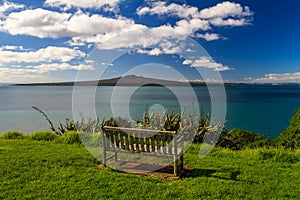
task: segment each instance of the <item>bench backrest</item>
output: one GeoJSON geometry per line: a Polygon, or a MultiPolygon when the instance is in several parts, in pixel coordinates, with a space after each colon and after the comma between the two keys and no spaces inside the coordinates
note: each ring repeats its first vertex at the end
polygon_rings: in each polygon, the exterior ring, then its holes
{"type": "Polygon", "coordinates": [[[162,131],[145,129],[125,128],[121,127],[117,127],[103,126],[103,133],[110,142],[107,142],[107,147],[111,149],[113,148],[117,148],[135,152],[158,152],[162,154],[166,154],[170,155],[174,154],[175,149],[177,149],[176,131],[162,131]]]}

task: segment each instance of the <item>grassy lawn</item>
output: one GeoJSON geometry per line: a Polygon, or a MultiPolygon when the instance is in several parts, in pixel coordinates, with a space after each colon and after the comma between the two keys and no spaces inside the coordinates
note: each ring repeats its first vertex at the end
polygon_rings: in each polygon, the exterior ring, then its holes
{"type": "Polygon", "coordinates": [[[264,149],[233,151],[226,149],[215,148],[208,156],[202,159],[198,158],[199,145],[193,145],[185,156],[185,164],[192,169],[192,176],[179,180],[168,181],[153,177],[144,177],[132,174],[119,173],[108,169],[101,170],[97,169],[99,162],[92,157],[83,146],[62,144],[51,142],[37,141],[26,139],[20,140],[0,140],[0,199],[172,199],[298,199],[300,195],[300,151],[292,152],[286,150],[264,149]]]}

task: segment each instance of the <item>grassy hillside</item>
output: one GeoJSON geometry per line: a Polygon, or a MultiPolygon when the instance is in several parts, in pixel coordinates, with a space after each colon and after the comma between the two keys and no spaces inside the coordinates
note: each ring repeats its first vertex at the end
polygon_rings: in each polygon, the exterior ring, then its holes
{"type": "Polygon", "coordinates": [[[136,175],[120,173],[107,169],[102,170],[98,169],[99,162],[92,157],[83,146],[63,144],[55,142],[37,141],[29,139],[9,140],[0,139],[0,199],[128,199],[243,199],[298,199],[300,195],[300,150],[294,151],[279,149],[268,149],[264,148],[258,149],[234,151],[226,149],[216,148],[204,159],[198,159],[199,145],[192,145],[185,157],[186,165],[192,169],[191,177],[178,180],[168,181],[153,177],[144,177],[136,175]]]}

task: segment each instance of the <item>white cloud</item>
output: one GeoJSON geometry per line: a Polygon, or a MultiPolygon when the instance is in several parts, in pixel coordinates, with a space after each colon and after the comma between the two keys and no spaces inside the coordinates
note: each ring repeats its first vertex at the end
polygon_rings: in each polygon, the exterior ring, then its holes
{"type": "Polygon", "coordinates": [[[232,18],[226,19],[219,18],[215,18],[210,20],[210,23],[215,26],[242,26],[250,24],[251,23],[247,20],[243,18],[241,19],[230,19],[232,18]]]}
{"type": "Polygon", "coordinates": [[[21,4],[17,4],[6,1],[5,0],[1,6],[0,4],[0,18],[5,18],[7,12],[9,12],[15,10],[21,9],[25,7],[25,6],[21,4]]]}
{"type": "Polygon", "coordinates": [[[196,37],[204,39],[207,41],[212,41],[220,39],[222,37],[218,34],[212,33],[207,33],[203,34],[196,34],[196,37]]]}
{"type": "MultiPolygon", "coordinates": [[[[173,28],[178,32],[181,32],[187,35],[193,35],[200,30],[204,30],[206,31],[212,29],[211,25],[212,26],[240,26],[249,25],[252,20],[248,18],[253,15],[248,6],[244,6],[244,7],[237,3],[228,2],[228,1],[220,3],[215,6],[201,10],[199,11],[197,7],[194,7],[186,5],[181,5],[173,3],[169,4],[168,6],[166,2],[158,1],[160,2],[153,2],[144,7],[139,7],[137,10],[137,14],[141,16],[148,14],[151,15],[162,15],[173,16],[183,19],[176,23],[176,27],[173,28]]],[[[201,34],[197,33],[196,37],[202,38],[208,41],[217,40],[222,37],[217,34],[211,34],[207,33],[201,34]]]]}
{"type": "Polygon", "coordinates": [[[3,48],[0,48],[0,66],[1,64],[14,63],[28,63],[47,62],[51,62],[55,61],[64,62],[68,62],[76,58],[81,58],[85,56],[86,55],[85,53],[81,51],[63,47],[48,46],[48,47],[40,49],[36,51],[25,51],[27,52],[21,51],[14,51],[8,50],[5,46],[6,50],[3,50],[3,48]]]}
{"type": "Polygon", "coordinates": [[[155,2],[150,6],[152,7],[139,7],[137,10],[137,14],[141,16],[144,15],[148,14],[153,15],[155,14],[160,15],[165,15],[176,16],[182,18],[193,18],[199,13],[198,8],[194,7],[190,7],[185,5],[181,5],[173,3],[169,5],[166,5],[166,2],[158,1],[160,2],[155,2]]]}
{"type": "Polygon", "coordinates": [[[60,13],[52,11],[45,10],[40,8],[32,10],[26,10],[19,12],[15,12],[11,13],[7,16],[5,21],[3,21],[1,29],[8,32],[12,35],[19,35],[19,34],[35,36],[40,38],[44,38],[49,37],[56,38],[70,36],[71,32],[67,29],[66,24],[71,15],[67,13],[60,13]]]}
{"type": "Polygon", "coordinates": [[[7,18],[2,24],[2,30],[6,31],[12,35],[16,35],[21,34],[35,36],[41,38],[46,38],[77,37],[92,36],[96,34],[101,34],[103,35],[108,33],[120,31],[135,24],[132,20],[121,17],[115,19],[104,17],[100,15],[95,14],[90,16],[79,11],[73,15],[70,13],[61,13],[38,8],[39,9],[21,11],[21,12],[10,13],[7,18]]]}
{"type": "Polygon", "coordinates": [[[300,72],[296,72],[294,73],[283,73],[281,74],[277,73],[273,73],[267,74],[263,77],[257,78],[249,77],[243,79],[250,82],[267,83],[276,83],[293,82],[300,82],[300,72]]]}
{"type": "Polygon", "coordinates": [[[250,10],[248,6],[243,7],[239,4],[237,3],[233,3],[228,1],[217,4],[216,6],[215,6],[201,10],[197,17],[199,17],[203,19],[222,18],[235,17],[239,17],[252,16],[253,14],[250,10]]]}
{"type": "Polygon", "coordinates": [[[71,65],[67,63],[52,63],[50,64],[42,64],[34,66],[27,66],[26,68],[22,68],[16,67],[17,68],[0,67],[0,81],[4,83],[5,82],[11,83],[20,82],[24,83],[25,82],[32,82],[33,79],[34,81],[35,82],[49,82],[55,80],[52,77],[51,80],[48,76],[44,75],[49,72],[67,70],[74,70],[78,71],[83,70],[94,70],[93,66],[89,64],[71,65]]]}
{"type": "Polygon", "coordinates": [[[35,70],[27,69],[9,68],[0,68],[0,81],[3,83],[19,83],[32,82],[32,80],[36,81],[37,82],[49,82],[54,80],[52,78],[52,80],[44,75],[38,74],[34,74],[35,72],[35,70]]]}
{"type": "Polygon", "coordinates": [[[104,6],[114,7],[122,0],[46,0],[45,3],[46,6],[58,7],[62,7],[66,10],[72,8],[72,7],[81,8],[94,8],[98,9],[104,6]]]}
{"type": "MultiPolygon", "coordinates": [[[[61,38],[66,37],[71,39],[66,43],[71,46],[81,46],[96,43],[98,47],[102,49],[129,48],[133,47],[140,48],[145,48],[157,45],[159,49],[148,53],[152,54],[177,52],[179,49],[173,46],[167,45],[172,40],[177,42],[185,40],[188,36],[194,36],[202,38],[208,41],[216,40],[222,38],[218,34],[206,33],[205,32],[212,29],[211,25],[218,26],[240,26],[249,23],[246,19],[238,17],[251,15],[249,8],[243,7],[238,4],[226,2],[217,5],[206,10],[198,11],[198,8],[185,5],[173,4],[168,5],[163,2],[156,2],[150,7],[139,8],[137,11],[141,16],[147,13],[154,14],[164,14],[173,15],[182,18],[173,25],[167,24],[156,27],[148,27],[142,24],[137,24],[131,19],[120,16],[113,18],[106,17],[98,14],[92,14],[84,13],[80,10],[75,13],[64,13],[47,10],[41,8],[10,13],[1,23],[0,30],[4,31],[12,35],[28,35],[43,38],[61,38]],[[223,8],[227,8],[230,10],[225,12],[223,8]],[[221,17],[233,17],[225,19],[221,17]],[[217,15],[217,11],[222,12],[217,15]],[[203,32],[199,35],[199,31],[203,32]]],[[[90,6],[109,4],[113,5],[120,0],[115,0],[110,3],[106,1],[87,1],[47,0],[45,4],[53,6],[70,6],[86,8],[90,6]]]]}
{"type": "Polygon", "coordinates": [[[52,64],[46,63],[48,64],[42,64],[34,66],[27,66],[26,69],[33,72],[41,74],[44,73],[52,71],[70,70],[78,70],[76,71],[85,70],[94,70],[94,69],[93,65],[79,64],[81,65],[73,65],[66,63],[50,63],[52,64]]]}
{"type": "Polygon", "coordinates": [[[190,65],[192,67],[201,67],[205,68],[214,69],[216,71],[224,71],[231,70],[233,69],[229,67],[220,63],[215,62],[211,57],[205,56],[203,56],[197,59],[193,60],[191,60],[187,59],[183,61],[183,64],[186,65],[190,65]]]}
{"type": "Polygon", "coordinates": [[[205,19],[209,20],[217,18],[225,19],[230,17],[239,19],[243,17],[248,17],[253,15],[248,6],[243,7],[237,3],[233,3],[228,1],[220,3],[215,6],[208,8],[199,11],[197,7],[193,7],[185,5],[181,5],[173,3],[168,5],[164,2],[160,1],[161,2],[156,2],[152,3],[150,7],[139,7],[137,10],[137,14],[141,16],[146,14],[155,15],[153,14],[161,15],[165,15],[174,16],[186,19],[205,19]]]}
{"type": "Polygon", "coordinates": [[[164,15],[175,16],[181,18],[190,20],[193,19],[201,19],[202,21],[206,21],[215,26],[242,26],[250,24],[250,20],[247,18],[253,15],[248,6],[242,7],[240,4],[227,1],[218,4],[215,6],[208,8],[199,11],[198,8],[185,5],[181,5],[173,3],[168,5],[164,2],[155,2],[150,5],[150,7],[141,7],[137,9],[137,14],[141,16],[148,14],[153,15],[155,14],[160,15],[164,15]]]}
{"type": "Polygon", "coordinates": [[[10,45],[7,45],[0,47],[0,51],[3,50],[22,50],[20,51],[24,50],[23,46],[16,46],[10,45]]]}

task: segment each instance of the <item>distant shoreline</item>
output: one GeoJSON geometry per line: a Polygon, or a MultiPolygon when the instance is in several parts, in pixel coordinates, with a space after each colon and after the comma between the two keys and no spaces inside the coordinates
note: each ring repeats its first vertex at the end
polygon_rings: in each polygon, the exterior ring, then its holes
{"type": "Polygon", "coordinates": [[[208,86],[206,85],[213,86],[237,86],[246,85],[248,84],[240,83],[216,83],[194,82],[195,81],[188,82],[172,81],[159,79],[149,78],[138,76],[133,75],[129,75],[127,76],[114,78],[110,79],[98,80],[89,81],[69,82],[63,82],[41,83],[37,83],[17,84],[13,84],[13,86],[75,86],[73,85],[80,86],[208,86]]]}

